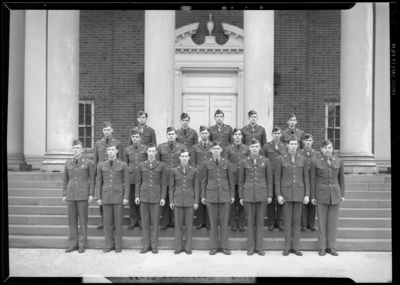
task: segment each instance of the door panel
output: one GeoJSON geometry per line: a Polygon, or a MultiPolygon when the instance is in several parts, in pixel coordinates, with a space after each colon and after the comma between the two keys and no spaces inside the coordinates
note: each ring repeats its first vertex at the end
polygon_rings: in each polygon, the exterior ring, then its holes
{"type": "Polygon", "coordinates": [[[215,111],[218,109],[222,110],[224,113],[224,124],[230,125],[233,128],[237,127],[236,126],[236,114],[237,110],[236,105],[236,99],[237,97],[233,95],[210,95],[210,124],[213,125],[215,124],[214,115],[215,111]]]}

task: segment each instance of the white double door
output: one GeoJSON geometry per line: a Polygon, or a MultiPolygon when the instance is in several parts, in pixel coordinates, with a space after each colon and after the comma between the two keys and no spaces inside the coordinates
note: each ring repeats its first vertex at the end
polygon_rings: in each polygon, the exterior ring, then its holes
{"type": "Polygon", "coordinates": [[[199,127],[204,126],[209,127],[216,124],[214,117],[215,110],[221,109],[224,113],[224,123],[229,125],[233,128],[235,128],[237,123],[237,95],[203,94],[184,94],[183,99],[182,106],[183,112],[188,113],[190,117],[190,127],[195,130],[199,133],[199,127]]]}

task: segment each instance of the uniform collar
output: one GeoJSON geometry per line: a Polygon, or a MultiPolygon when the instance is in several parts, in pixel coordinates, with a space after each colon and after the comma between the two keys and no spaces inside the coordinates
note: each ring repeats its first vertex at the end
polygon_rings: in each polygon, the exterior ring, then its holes
{"type": "MultiPolygon", "coordinates": [[[[249,123],[247,126],[247,128],[253,129],[252,125],[249,123]]],[[[255,124],[254,129],[257,129],[259,127],[258,124],[255,124]]]]}

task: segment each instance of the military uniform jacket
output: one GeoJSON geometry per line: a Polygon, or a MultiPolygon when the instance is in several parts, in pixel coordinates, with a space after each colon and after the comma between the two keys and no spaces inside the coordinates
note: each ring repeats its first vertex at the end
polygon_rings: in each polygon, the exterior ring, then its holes
{"type": "Polygon", "coordinates": [[[125,148],[123,154],[123,161],[127,163],[128,164],[130,179],[130,183],[131,185],[135,184],[136,177],[136,173],[138,169],[138,164],[143,161],[147,160],[147,145],[145,145],[141,143],[139,143],[136,150],[134,143],[130,146],[125,148]]]}
{"type": "Polygon", "coordinates": [[[345,190],[344,167],[343,161],[342,161],[336,156],[332,156],[331,163],[329,166],[326,157],[317,158],[311,161],[310,171],[311,189],[311,199],[316,199],[318,204],[333,204],[331,205],[339,204],[341,200],[341,197],[345,197],[345,190]]]}
{"type": "Polygon", "coordinates": [[[273,140],[263,145],[265,146],[260,150],[261,155],[265,156],[270,160],[272,172],[274,175],[275,170],[276,160],[277,157],[286,153],[286,145],[280,141],[277,143],[273,140]],[[276,145],[278,145],[278,149],[276,149],[276,145]]]}
{"type": "Polygon", "coordinates": [[[253,138],[258,140],[262,147],[266,142],[266,133],[265,128],[256,124],[253,130],[251,124],[249,124],[241,129],[241,130],[243,133],[243,135],[242,142],[248,145],[253,138]]]}
{"type": "Polygon", "coordinates": [[[156,145],[156,137],[154,129],[153,129],[145,124],[144,126],[138,125],[137,127],[140,131],[142,135],[141,138],[141,142],[146,145],[150,145],[148,144],[153,143],[156,145]]]}
{"type": "Polygon", "coordinates": [[[187,128],[186,131],[186,137],[184,134],[184,129],[182,128],[177,131],[177,137],[176,141],[184,145],[190,150],[192,150],[193,146],[198,143],[198,135],[196,131],[190,128],[187,128]]]}
{"type": "Polygon", "coordinates": [[[246,158],[250,153],[248,145],[240,144],[239,150],[236,145],[237,144],[233,143],[226,148],[224,152],[224,157],[230,161],[232,166],[232,171],[234,175],[235,186],[236,185],[238,185],[239,177],[239,170],[243,165],[242,160],[246,158]]]}
{"type": "MultiPolygon", "coordinates": [[[[298,139],[299,148],[302,149],[303,147],[303,140],[305,135],[303,131],[299,129],[295,128],[294,130],[294,134],[298,139]]],[[[287,144],[288,142],[289,137],[293,134],[292,133],[291,129],[287,128],[287,129],[282,131],[281,141],[287,144]]]]}
{"type": "Polygon", "coordinates": [[[169,173],[167,177],[167,169],[164,164],[156,160],[152,164],[152,168],[148,159],[146,161],[139,163],[139,168],[137,172],[136,183],[135,189],[140,189],[140,191],[135,191],[135,198],[139,198],[141,202],[150,203],[160,203],[161,199],[166,199],[167,190],[167,186],[169,181],[169,173]]]}
{"type": "Polygon", "coordinates": [[[199,173],[197,168],[187,165],[186,170],[186,174],[183,170],[183,166],[181,165],[177,167],[172,169],[170,174],[169,191],[170,198],[169,201],[171,202],[173,201],[174,206],[181,207],[191,207],[195,204],[199,205],[199,196],[200,188],[199,173]]]}
{"type": "MultiPolygon", "coordinates": [[[[167,174],[168,179],[169,177],[171,168],[177,167],[180,163],[179,155],[181,150],[186,148],[185,145],[175,142],[173,144],[172,151],[170,148],[170,142],[166,142],[161,144],[158,146],[158,151],[156,157],[156,159],[164,164],[166,168],[167,174]]],[[[193,154],[189,149],[189,152],[191,152],[191,157],[189,161],[189,164],[194,167],[194,163],[193,154]]],[[[169,178],[165,185],[169,186],[169,178]]]]}
{"type": "Polygon", "coordinates": [[[255,165],[253,160],[250,156],[242,160],[243,166],[239,171],[239,184],[238,188],[239,192],[239,198],[246,202],[264,202],[268,201],[268,197],[272,198],[273,192],[273,178],[269,159],[263,156],[259,156],[255,165]]]}
{"type": "Polygon", "coordinates": [[[81,156],[78,160],[78,164],[75,164],[74,159],[70,159],[66,160],[65,164],[63,184],[63,196],[66,196],[66,199],[72,201],[78,201],[87,200],[89,195],[94,195],[95,176],[94,175],[94,166],[92,160],[85,158],[81,156]]]}
{"type": "Polygon", "coordinates": [[[304,148],[298,151],[298,152],[307,158],[307,161],[308,169],[310,169],[311,162],[312,160],[317,158],[320,157],[320,152],[317,151],[313,149],[307,150],[309,149],[304,148]]]}
{"type": "Polygon", "coordinates": [[[310,196],[309,172],[307,168],[307,159],[303,156],[297,153],[295,155],[295,161],[293,164],[291,154],[287,154],[277,157],[276,161],[275,176],[275,193],[277,197],[282,196],[286,201],[291,202],[303,202],[305,196],[310,196]]]}
{"type": "Polygon", "coordinates": [[[113,165],[111,168],[109,160],[99,163],[97,167],[96,190],[96,195],[97,199],[101,199],[103,204],[122,204],[123,200],[124,199],[128,200],[129,198],[130,185],[129,172],[128,165],[124,161],[117,159],[113,160],[113,165]]]}
{"type": "MultiPolygon", "coordinates": [[[[94,154],[93,159],[95,168],[97,169],[98,163],[101,162],[108,160],[107,148],[108,144],[106,144],[106,138],[102,138],[101,140],[96,141],[94,149],[94,154]]],[[[117,156],[117,158],[122,159],[122,155],[123,155],[120,141],[115,139],[114,137],[109,137],[109,143],[111,142],[116,143],[118,151],[117,156]]]]}
{"type": "Polygon", "coordinates": [[[219,130],[217,123],[216,125],[212,126],[209,128],[210,132],[210,140],[213,141],[219,141],[222,148],[226,148],[229,144],[233,143],[232,133],[232,129],[229,125],[221,124],[221,126],[219,130]]]}
{"type": "Polygon", "coordinates": [[[229,203],[232,201],[230,199],[235,197],[235,189],[234,178],[231,163],[226,159],[221,157],[218,167],[212,158],[204,163],[204,167],[202,172],[201,185],[201,198],[206,198],[207,203],[229,203]]]}
{"type": "Polygon", "coordinates": [[[202,141],[193,146],[193,152],[192,150],[193,160],[194,165],[199,171],[200,174],[202,170],[205,162],[205,161],[210,160],[208,159],[212,158],[212,154],[210,150],[212,146],[211,142],[209,141],[207,142],[206,147],[204,147],[204,143],[202,141]]]}

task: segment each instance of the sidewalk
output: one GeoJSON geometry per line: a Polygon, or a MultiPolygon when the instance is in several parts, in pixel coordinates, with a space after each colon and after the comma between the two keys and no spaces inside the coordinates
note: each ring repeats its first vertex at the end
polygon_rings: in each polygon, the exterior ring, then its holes
{"type": "Polygon", "coordinates": [[[333,277],[350,278],[356,282],[391,282],[392,274],[392,252],[339,252],[339,256],[335,257],[328,254],[321,258],[316,251],[303,251],[303,256],[299,257],[292,254],[286,257],[282,255],[282,251],[266,251],[266,256],[247,256],[246,251],[232,251],[232,255],[226,256],[220,253],[214,256],[209,256],[209,251],[199,250],[194,250],[192,256],[185,253],[174,255],[173,250],[159,250],[159,254],[153,254],[149,252],[145,254],[140,254],[138,249],[124,250],[120,253],[111,252],[106,254],[97,249],[88,249],[83,255],[77,252],[65,253],[63,249],[30,249],[10,248],[10,276],[15,277],[82,277],[88,275],[99,275],[109,277],[258,277],[333,277]]]}

